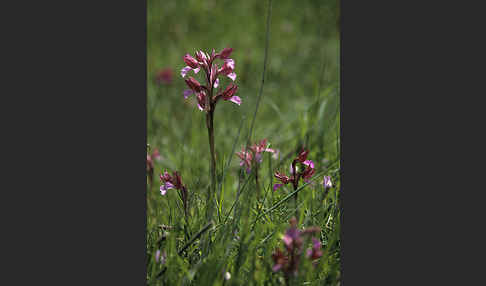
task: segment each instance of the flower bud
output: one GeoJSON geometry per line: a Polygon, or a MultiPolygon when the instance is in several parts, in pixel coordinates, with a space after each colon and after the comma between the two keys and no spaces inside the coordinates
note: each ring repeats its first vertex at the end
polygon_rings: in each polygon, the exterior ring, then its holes
{"type": "Polygon", "coordinates": [[[223,60],[228,58],[232,52],[234,50],[231,48],[224,48],[219,55],[222,60],[223,58],[223,60]]]}
{"type": "Polygon", "coordinates": [[[222,97],[226,100],[230,99],[236,92],[238,88],[235,84],[231,83],[227,87],[222,94],[222,97]]]}
{"type": "Polygon", "coordinates": [[[184,62],[189,66],[194,69],[199,67],[198,61],[188,54],[187,53],[184,57],[184,62]]]}
{"type": "Polygon", "coordinates": [[[190,89],[196,92],[200,92],[201,90],[201,86],[199,82],[195,79],[192,77],[187,78],[189,79],[185,79],[186,84],[187,84],[190,89]]]}

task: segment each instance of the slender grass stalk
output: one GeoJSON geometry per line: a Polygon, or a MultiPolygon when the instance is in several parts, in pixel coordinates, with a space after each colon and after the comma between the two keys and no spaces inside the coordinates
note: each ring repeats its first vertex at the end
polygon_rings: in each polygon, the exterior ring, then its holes
{"type": "Polygon", "coordinates": [[[178,255],[182,255],[183,252],[197,239],[212,226],[213,223],[211,222],[210,221],[207,225],[196,234],[195,234],[193,238],[182,247],[181,250],[178,251],[178,255]]]}
{"type": "Polygon", "coordinates": [[[275,204],[269,209],[265,211],[260,213],[257,217],[254,223],[261,217],[273,211],[279,206],[290,199],[292,197],[306,187],[306,186],[314,181],[320,177],[324,172],[321,172],[317,174],[307,182],[302,185],[302,186],[290,193],[278,202],[275,204]]]}
{"type": "Polygon", "coordinates": [[[266,38],[265,42],[264,59],[263,66],[262,79],[258,97],[257,100],[255,111],[253,116],[251,125],[247,140],[247,144],[246,149],[249,147],[253,130],[255,121],[259,106],[263,93],[264,82],[267,63],[268,55],[268,51],[270,32],[270,23],[272,7],[272,0],[269,0],[267,17],[266,30],[266,38]]]}

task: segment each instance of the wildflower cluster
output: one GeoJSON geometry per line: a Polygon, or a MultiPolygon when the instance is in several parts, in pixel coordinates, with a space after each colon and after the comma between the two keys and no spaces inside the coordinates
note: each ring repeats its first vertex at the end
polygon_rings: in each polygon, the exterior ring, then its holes
{"type": "MultiPolygon", "coordinates": [[[[184,99],[195,94],[198,110],[205,111],[211,159],[210,166],[211,186],[208,190],[208,202],[213,202],[216,188],[216,160],[213,119],[216,103],[221,99],[240,105],[241,101],[240,97],[235,95],[238,89],[237,85],[233,83],[236,77],[234,60],[230,58],[233,48],[226,48],[217,54],[214,49],[210,54],[198,50],[194,57],[188,54],[183,57],[186,66],[180,71],[189,89],[184,91],[184,99]],[[192,72],[197,75],[202,69],[205,74],[203,84],[187,73],[192,72]],[[232,81],[223,89],[220,83],[220,76],[228,77],[232,81]],[[218,66],[217,60],[223,61],[218,66]]],[[[286,282],[293,276],[297,275],[300,261],[303,256],[315,263],[323,254],[320,240],[312,235],[320,233],[320,227],[310,227],[302,230],[297,228],[298,206],[297,191],[295,191],[294,196],[296,216],[289,220],[290,226],[282,237],[285,249],[276,248],[272,255],[274,272],[283,271],[286,282]],[[304,244],[309,237],[313,243],[305,250],[304,244]]],[[[308,183],[315,172],[314,162],[307,158],[310,151],[303,149],[292,161],[288,175],[277,171],[273,175],[280,181],[273,186],[274,191],[286,184],[292,183],[293,189],[297,190],[301,180],[308,183]]],[[[258,173],[259,166],[262,162],[264,152],[272,153],[274,158],[278,158],[280,151],[272,149],[266,138],[261,141],[245,147],[241,151],[234,153],[240,158],[240,166],[244,167],[248,173],[254,168],[255,182],[258,197],[259,190],[258,173]]],[[[188,221],[188,192],[179,172],[175,171],[171,174],[165,170],[160,176],[160,193],[164,197],[169,189],[175,189],[179,191],[180,198],[183,204],[186,223],[184,230],[190,225],[188,221]]],[[[152,155],[147,154],[147,171],[151,178],[154,171],[154,160],[161,159],[158,150],[154,150],[152,155]]],[[[172,75],[170,70],[163,70],[157,76],[157,82],[171,83],[172,75]]],[[[165,264],[167,260],[167,253],[157,250],[155,257],[156,263],[165,264]]],[[[324,176],[322,184],[326,193],[332,187],[331,176],[324,176]]],[[[212,207],[210,203],[206,208],[206,215],[208,219],[212,219],[212,207]]],[[[231,280],[231,274],[224,269],[224,280],[231,280]]]]}
{"type": "Polygon", "coordinates": [[[225,48],[220,53],[216,53],[213,48],[211,55],[201,51],[196,52],[195,58],[188,54],[185,55],[183,59],[187,66],[181,70],[181,75],[184,79],[189,89],[184,91],[184,98],[187,99],[190,95],[195,94],[198,104],[198,108],[207,112],[214,110],[216,102],[220,99],[230,101],[239,105],[242,103],[240,97],[234,95],[238,89],[237,85],[231,83],[223,90],[219,89],[217,93],[214,95],[214,89],[218,88],[220,84],[219,76],[221,75],[226,76],[235,82],[236,77],[236,73],[234,72],[235,64],[234,60],[229,57],[233,50],[232,48],[225,48]],[[192,70],[196,74],[202,69],[205,73],[205,84],[200,84],[196,79],[191,76],[187,76],[188,72],[192,70]],[[215,62],[216,58],[223,61],[220,67],[215,62]]]}
{"type": "MultiPolygon", "coordinates": [[[[292,276],[298,275],[297,274],[300,258],[302,253],[305,236],[320,233],[320,227],[311,227],[300,231],[297,227],[297,221],[295,217],[289,220],[290,227],[286,232],[282,239],[285,247],[286,253],[283,252],[280,248],[276,248],[272,256],[274,262],[273,271],[275,272],[282,271],[287,281],[292,276]]],[[[312,236],[312,247],[307,249],[306,253],[306,257],[311,260],[314,261],[321,257],[323,253],[322,253],[320,241],[316,238],[312,236]]]]}
{"type": "Polygon", "coordinates": [[[313,161],[307,160],[307,156],[309,152],[308,150],[302,150],[296,158],[292,162],[290,168],[290,177],[277,171],[275,172],[274,176],[281,182],[274,185],[273,189],[274,191],[279,188],[285,184],[292,183],[294,189],[297,189],[300,179],[302,179],[307,182],[312,176],[315,172],[314,165],[313,161]]]}
{"type": "Polygon", "coordinates": [[[251,170],[252,163],[259,164],[263,161],[262,154],[264,152],[275,153],[275,150],[269,148],[269,144],[267,143],[267,139],[262,139],[258,144],[254,144],[249,147],[248,150],[243,147],[241,152],[236,152],[236,154],[240,159],[240,166],[245,166],[248,174],[251,170]]]}
{"type": "Polygon", "coordinates": [[[173,175],[170,175],[166,170],[163,175],[161,173],[160,178],[160,180],[162,184],[160,188],[161,195],[165,195],[168,189],[175,189],[179,190],[179,194],[182,201],[186,217],[187,217],[188,203],[188,193],[186,187],[182,182],[182,180],[180,174],[176,171],[173,172],[173,175]]]}

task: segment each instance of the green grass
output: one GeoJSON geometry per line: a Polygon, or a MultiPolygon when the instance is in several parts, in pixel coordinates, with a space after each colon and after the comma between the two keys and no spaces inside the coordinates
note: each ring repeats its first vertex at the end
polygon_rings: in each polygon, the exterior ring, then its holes
{"type": "Polygon", "coordinates": [[[299,274],[292,285],[338,285],[340,278],[339,208],[338,203],[340,183],[339,168],[339,33],[336,27],[338,14],[336,1],[273,1],[271,15],[267,64],[261,101],[256,115],[252,138],[253,143],[267,137],[271,147],[282,151],[279,161],[266,154],[258,171],[262,194],[257,198],[254,175],[242,172],[235,154],[246,143],[261,86],[265,47],[268,1],[202,1],[190,0],[169,1],[149,0],[147,15],[147,78],[147,126],[149,150],[159,149],[163,159],[156,163],[152,188],[147,190],[147,281],[151,285],[284,285],[282,272],[272,273],[273,261],[271,255],[276,247],[283,248],[281,237],[295,211],[293,199],[284,200],[293,191],[290,184],[274,192],[271,187],[276,181],[272,174],[277,170],[288,173],[288,167],[302,145],[310,150],[309,158],[316,163],[316,183],[301,188],[298,193],[299,227],[317,226],[321,228],[320,238],[324,253],[316,267],[304,260],[299,269],[299,274]],[[235,48],[233,54],[237,76],[238,94],[242,100],[241,107],[229,102],[219,102],[215,114],[215,136],[218,190],[211,202],[216,208],[211,222],[206,219],[206,194],[210,183],[209,168],[210,157],[205,115],[195,107],[194,99],[184,100],[182,93],[186,86],[178,71],[185,66],[182,58],[185,53],[193,54],[198,49],[209,51],[213,48],[218,51],[227,46],[235,48]],[[189,193],[189,221],[186,226],[181,202],[176,190],[169,190],[166,196],[160,196],[158,175],[165,170],[179,171],[189,193]],[[153,80],[155,73],[164,66],[174,68],[174,82],[169,86],[157,86],[153,80]],[[334,186],[325,197],[321,182],[323,175],[331,175],[334,186]],[[167,252],[166,264],[155,263],[155,253],[157,249],[167,252]],[[231,279],[225,282],[222,274],[227,271],[231,273],[231,279]],[[168,225],[171,229],[162,229],[161,225],[168,225]]]}

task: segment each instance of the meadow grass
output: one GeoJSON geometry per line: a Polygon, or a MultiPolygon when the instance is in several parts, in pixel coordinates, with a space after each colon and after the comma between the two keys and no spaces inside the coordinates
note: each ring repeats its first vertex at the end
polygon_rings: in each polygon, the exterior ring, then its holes
{"type": "Polygon", "coordinates": [[[305,259],[301,260],[297,277],[289,283],[293,285],[338,285],[340,280],[340,214],[338,202],[340,185],[339,114],[339,33],[336,26],[337,16],[337,1],[273,1],[269,20],[269,1],[197,1],[193,0],[171,1],[149,0],[147,4],[147,139],[149,154],[157,147],[163,159],[155,162],[154,179],[147,186],[147,284],[155,285],[281,285],[285,283],[281,272],[272,272],[272,253],[277,246],[283,249],[282,235],[289,226],[288,221],[297,211],[300,228],[319,225],[323,254],[315,266],[305,259]],[[196,108],[194,97],[185,101],[181,93],[187,88],[179,73],[184,64],[182,58],[187,52],[193,55],[196,50],[209,51],[214,48],[218,51],[225,47],[232,47],[237,76],[238,94],[242,100],[241,107],[229,102],[219,102],[214,118],[217,186],[210,201],[205,198],[212,179],[209,175],[210,159],[205,114],[196,108]],[[272,187],[277,181],[272,174],[277,170],[288,174],[290,163],[303,146],[310,151],[308,158],[315,162],[316,172],[313,181],[294,191],[289,184],[273,192],[272,187]],[[267,138],[272,148],[280,150],[280,157],[276,160],[266,153],[258,170],[260,192],[256,191],[255,172],[247,173],[239,166],[239,158],[234,154],[247,144],[251,134],[251,143],[267,138]],[[158,175],[164,171],[179,171],[189,194],[187,219],[177,190],[169,190],[165,196],[160,196],[158,175]],[[153,79],[158,70],[167,66],[174,70],[174,79],[170,85],[156,84],[153,79]],[[334,186],[326,193],[322,187],[322,177],[330,174],[334,186]],[[164,263],[156,263],[155,256],[157,250],[167,253],[164,263]],[[209,204],[215,208],[211,219],[206,218],[206,209],[209,204]],[[297,210],[291,198],[294,192],[298,192],[297,210]],[[223,279],[226,272],[231,273],[231,280],[223,279]]]}

